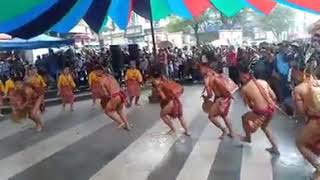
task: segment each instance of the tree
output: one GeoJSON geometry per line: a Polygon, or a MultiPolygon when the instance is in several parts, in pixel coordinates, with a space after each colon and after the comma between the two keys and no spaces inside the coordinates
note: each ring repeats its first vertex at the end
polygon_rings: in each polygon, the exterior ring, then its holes
{"type": "Polygon", "coordinates": [[[237,27],[242,27],[248,24],[247,17],[252,12],[247,9],[245,9],[238,14],[237,16],[231,17],[227,17],[222,14],[222,13],[215,9],[211,9],[208,11],[203,15],[197,18],[195,18],[191,20],[185,20],[175,17],[171,17],[169,23],[167,27],[168,32],[177,32],[193,30],[195,35],[197,47],[198,46],[200,45],[199,36],[199,31],[202,29],[206,29],[205,27],[209,26],[213,26],[218,28],[219,29],[231,29],[237,27]]]}
{"type": "Polygon", "coordinates": [[[167,28],[168,32],[174,32],[187,31],[191,29],[193,30],[195,35],[196,41],[196,45],[198,46],[200,45],[199,36],[199,32],[201,25],[203,25],[207,20],[208,22],[210,13],[208,12],[203,15],[197,18],[195,18],[191,20],[183,20],[179,18],[175,17],[171,17],[170,21],[166,28],[167,28]]]}
{"type": "Polygon", "coordinates": [[[262,15],[255,15],[253,19],[254,20],[253,22],[255,25],[263,30],[268,31],[272,31],[272,32],[278,40],[280,35],[283,31],[287,31],[294,23],[295,16],[295,12],[292,9],[281,6],[277,6],[270,14],[266,16],[262,15]]]}

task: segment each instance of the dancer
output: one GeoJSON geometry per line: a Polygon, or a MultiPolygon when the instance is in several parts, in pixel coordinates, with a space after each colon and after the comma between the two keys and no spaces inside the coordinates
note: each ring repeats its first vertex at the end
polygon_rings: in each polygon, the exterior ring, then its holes
{"type": "Polygon", "coordinates": [[[160,97],[160,103],[161,109],[160,116],[163,121],[170,129],[168,133],[168,134],[172,134],[176,131],[171,120],[177,118],[178,118],[179,121],[184,130],[184,134],[187,136],[190,136],[185,120],[183,116],[183,109],[182,104],[179,98],[183,93],[183,87],[179,84],[173,81],[169,81],[159,74],[155,74],[153,82],[153,86],[156,90],[160,97]]]}
{"type": "Polygon", "coordinates": [[[272,135],[272,132],[269,126],[276,108],[276,97],[274,93],[266,81],[262,80],[256,80],[251,74],[252,65],[254,64],[254,60],[242,60],[239,65],[240,75],[240,79],[242,83],[241,93],[243,97],[245,103],[251,110],[242,116],[242,122],[245,133],[245,136],[240,139],[245,142],[251,143],[251,134],[256,132],[260,127],[270,142],[273,147],[265,149],[269,152],[275,154],[280,154],[278,147],[272,135]]]}
{"type": "Polygon", "coordinates": [[[237,85],[227,78],[222,75],[218,74],[214,71],[208,67],[204,65],[199,65],[199,69],[204,79],[205,88],[203,93],[207,94],[206,96],[203,94],[204,101],[202,105],[204,112],[208,113],[209,117],[208,117],[211,122],[222,131],[222,135],[218,139],[222,139],[228,134],[233,139],[234,135],[230,119],[228,118],[229,110],[232,100],[232,93],[238,89],[237,85]],[[220,117],[224,120],[226,127],[223,127],[217,118],[220,117]],[[214,94],[214,101],[210,100],[214,94]]]}
{"type": "Polygon", "coordinates": [[[45,110],[45,104],[44,100],[46,84],[42,77],[42,76],[39,75],[36,68],[34,67],[33,66],[30,70],[28,78],[27,77],[26,81],[30,87],[32,87],[34,91],[38,94],[38,98],[40,102],[41,100],[41,104],[40,108],[41,112],[44,112],[45,110]]]}
{"type": "Polygon", "coordinates": [[[136,67],[136,63],[135,61],[131,61],[130,64],[130,69],[127,70],[125,77],[125,79],[128,91],[129,97],[129,108],[132,104],[135,97],[135,105],[140,106],[139,103],[140,93],[141,95],[140,84],[142,83],[143,79],[141,73],[136,67]]]}
{"type": "Polygon", "coordinates": [[[68,102],[70,105],[70,111],[74,111],[74,90],[76,86],[73,79],[72,75],[70,73],[69,67],[65,67],[62,74],[59,76],[58,81],[58,95],[60,95],[62,100],[63,106],[63,110],[65,110],[65,107],[68,102]]]}
{"type": "Polygon", "coordinates": [[[129,125],[125,111],[126,99],[125,93],[121,89],[119,84],[113,76],[109,74],[105,74],[102,78],[101,81],[101,85],[104,95],[101,103],[104,110],[107,116],[108,116],[113,120],[118,123],[118,128],[123,128],[127,130],[131,129],[130,128],[129,125]]]}
{"type": "Polygon", "coordinates": [[[5,97],[9,97],[11,93],[14,89],[15,88],[15,84],[13,78],[14,80],[13,76],[10,75],[8,78],[8,79],[5,83],[5,90],[4,94],[5,92],[5,97]]]}
{"type": "Polygon", "coordinates": [[[93,102],[93,106],[95,106],[96,102],[97,99],[101,99],[103,95],[103,93],[101,85],[101,81],[103,74],[103,70],[101,68],[97,68],[89,74],[89,78],[88,82],[91,90],[93,102]]]}
{"type": "Polygon", "coordinates": [[[318,157],[320,154],[320,120],[320,81],[315,79],[317,78],[313,74],[311,65],[308,65],[305,71],[305,77],[302,83],[295,87],[293,95],[296,106],[297,113],[305,116],[308,121],[296,139],[296,142],[298,149],[304,157],[316,170],[314,175],[314,179],[320,179],[320,164],[318,161],[318,157]]]}
{"type": "Polygon", "coordinates": [[[34,122],[36,126],[37,131],[42,131],[43,127],[43,122],[42,124],[41,118],[39,114],[40,111],[41,99],[38,98],[38,96],[37,92],[33,90],[31,86],[27,84],[23,84],[22,80],[17,80],[15,83],[15,88],[12,92],[12,94],[10,97],[10,101],[12,105],[12,118],[15,122],[19,122],[24,119],[28,118],[34,122]]]}

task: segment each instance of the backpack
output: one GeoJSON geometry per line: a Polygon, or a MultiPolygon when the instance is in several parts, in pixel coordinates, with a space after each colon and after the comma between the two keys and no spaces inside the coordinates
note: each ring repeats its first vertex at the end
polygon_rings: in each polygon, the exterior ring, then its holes
{"type": "Polygon", "coordinates": [[[311,84],[310,85],[310,93],[313,106],[314,109],[313,110],[317,112],[320,112],[320,86],[318,80],[317,83],[315,85],[311,84]]]}
{"type": "Polygon", "coordinates": [[[178,98],[182,95],[184,90],[182,86],[178,83],[174,81],[170,80],[164,80],[162,83],[162,88],[166,96],[170,98],[178,98]]]}

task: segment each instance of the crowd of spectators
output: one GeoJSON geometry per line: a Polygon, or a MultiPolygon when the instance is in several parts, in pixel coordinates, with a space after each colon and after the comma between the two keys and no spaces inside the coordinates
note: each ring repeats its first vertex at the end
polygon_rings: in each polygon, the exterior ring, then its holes
{"type": "MultiPolygon", "coordinates": [[[[106,48],[98,50],[87,48],[77,51],[70,49],[65,51],[55,52],[49,49],[49,54],[38,56],[35,64],[31,64],[16,55],[9,56],[8,58],[0,62],[0,75],[3,81],[10,77],[25,76],[26,70],[31,66],[35,66],[39,72],[49,84],[54,84],[59,74],[65,66],[70,67],[78,87],[83,86],[87,84],[88,74],[98,66],[103,67],[112,73],[118,72],[117,78],[121,81],[125,72],[131,61],[135,61],[145,80],[146,80],[155,72],[159,72],[171,79],[183,82],[189,80],[193,82],[200,82],[201,78],[197,68],[197,63],[206,63],[212,66],[216,71],[223,72],[229,75],[232,80],[239,84],[239,76],[237,67],[240,61],[252,58],[256,58],[257,62],[254,67],[254,76],[258,79],[263,79],[269,82],[271,86],[277,95],[279,104],[291,115],[293,107],[291,92],[294,86],[301,81],[301,71],[299,71],[305,62],[308,46],[307,42],[284,42],[277,44],[262,43],[258,46],[242,47],[236,48],[232,46],[210,47],[214,53],[210,57],[206,56],[203,47],[165,48],[158,49],[157,56],[154,60],[152,53],[145,48],[139,51],[139,57],[136,59],[132,59],[127,48],[122,49],[123,66],[113,66],[112,60],[115,62],[120,61],[112,56],[110,50],[106,48]]],[[[315,65],[320,66],[320,58],[313,58],[315,65]]]]}

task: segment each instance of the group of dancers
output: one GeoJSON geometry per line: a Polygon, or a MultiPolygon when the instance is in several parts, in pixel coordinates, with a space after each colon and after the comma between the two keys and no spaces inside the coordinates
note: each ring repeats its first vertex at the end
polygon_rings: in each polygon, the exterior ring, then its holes
{"type": "MultiPolygon", "coordinates": [[[[254,78],[251,71],[255,59],[241,61],[238,68],[241,82],[240,93],[244,102],[251,109],[242,116],[242,123],[245,134],[242,136],[236,135],[233,129],[232,124],[229,118],[229,111],[233,98],[233,94],[239,87],[231,80],[223,74],[218,73],[207,65],[202,63],[198,65],[199,70],[202,75],[204,84],[203,99],[202,107],[204,112],[208,114],[208,119],[214,125],[221,130],[222,134],[220,140],[227,136],[231,138],[238,138],[247,143],[251,143],[251,135],[259,129],[263,131],[272,146],[266,150],[275,155],[280,155],[280,152],[269,125],[273,117],[277,107],[275,94],[266,81],[254,78]],[[218,118],[223,119],[225,125],[221,124],[218,118]]],[[[105,114],[117,123],[117,127],[127,130],[131,128],[124,109],[134,104],[139,106],[140,86],[143,80],[140,72],[136,67],[135,63],[132,62],[129,70],[127,70],[125,78],[127,90],[123,90],[116,79],[110,74],[100,67],[96,67],[89,75],[89,83],[92,95],[94,105],[97,99],[101,99],[101,106],[105,114]]],[[[306,68],[301,69],[304,79],[294,90],[293,97],[297,108],[297,112],[305,117],[308,121],[296,139],[298,149],[308,162],[316,169],[315,179],[320,177],[320,165],[317,160],[320,150],[320,81],[318,81],[313,73],[312,66],[306,65],[306,68]]],[[[28,75],[24,80],[20,79],[9,79],[5,84],[0,86],[2,91],[10,98],[10,102],[13,110],[12,115],[12,120],[19,121],[26,118],[31,119],[36,125],[36,130],[41,131],[43,127],[41,119],[41,115],[46,85],[41,76],[37,74],[36,68],[29,71],[28,75]]],[[[170,128],[169,133],[175,133],[175,129],[172,120],[177,118],[184,130],[184,135],[191,136],[183,115],[183,106],[179,99],[183,93],[183,86],[174,81],[169,80],[160,74],[153,75],[152,84],[154,89],[160,97],[160,116],[163,122],[170,128]]],[[[63,110],[67,104],[70,104],[70,110],[73,111],[75,83],[67,66],[58,78],[58,93],[62,100],[63,110]]]]}

